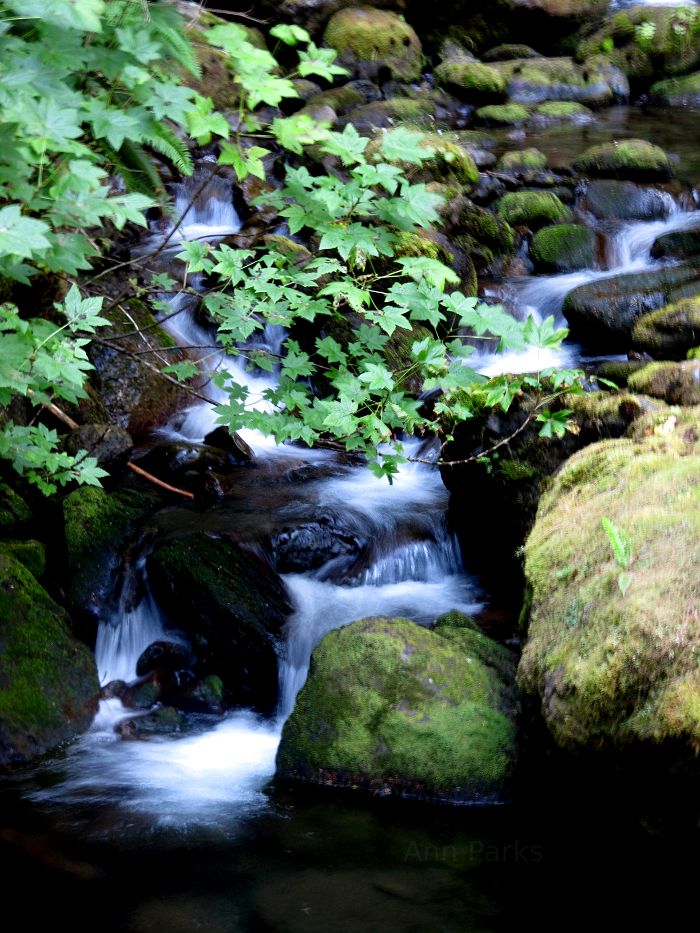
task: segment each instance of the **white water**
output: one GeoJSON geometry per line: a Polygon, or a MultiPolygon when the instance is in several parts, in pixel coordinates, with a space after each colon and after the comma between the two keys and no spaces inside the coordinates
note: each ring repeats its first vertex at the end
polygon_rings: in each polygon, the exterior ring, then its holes
{"type": "MultiPolygon", "coordinates": [[[[669,216],[662,220],[599,224],[599,228],[606,233],[608,244],[608,269],[589,269],[559,275],[527,276],[520,282],[513,282],[514,298],[512,302],[513,314],[523,321],[530,314],[539,324],[548,316],[554,316],[556,327],[566,327],[567,323],[561,313],[566,294],[579,286],[619,275],[649,271],[664,264],[653,260],[650,254],[654,241],[662,235],[700,226],[700,211],[683,211],[672,200],[669,204],[669,216]]],[[[504,373],[534,372],[550,366],[564,367],[577,365],[580,360],[580,347],[566,342],[559,350],[533,348],[496,354],[492,352],[474,353],[467,361],[468,365],[487,376],[495,376],[504,373]]]]}

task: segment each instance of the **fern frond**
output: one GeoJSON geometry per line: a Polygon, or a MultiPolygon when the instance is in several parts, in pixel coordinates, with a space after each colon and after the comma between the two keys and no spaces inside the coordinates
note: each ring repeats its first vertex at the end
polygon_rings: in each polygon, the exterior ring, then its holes
{"type": "Polygon", "coordinates": [[[163,156],[175,166],[182,175],[192,175],[193,167],[191,156],[186,144],[165,124],[153,121],[150,126],[149,131],[143,134],[142,143],[152,148],[163,156]]]}
{"type": "Polygon", "coordinates": [[[118,151],[111,147],[104,138],[93,142],[94,146],[110,165],[112,171],[121,177],[128,192],[139,192],[160,201],[164,200],[166,196],[164,185],[151,157],[139,144],[126,139],[118,151]]]}
{"type": "Polygon", "coordinates": [[[181,14],[171,8],[152,6],[151,11],[151,26],[161,41],[166,53],[173,58],[186,70],[197,78],[201,78],[201,67],[195,50],[189,38],[184,30],[184,21],[181,14]]]}

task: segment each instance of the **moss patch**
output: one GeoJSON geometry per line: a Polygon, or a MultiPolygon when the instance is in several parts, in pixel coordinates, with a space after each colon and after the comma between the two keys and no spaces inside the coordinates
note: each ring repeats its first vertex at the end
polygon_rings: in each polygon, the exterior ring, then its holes
{"type": "Polygon", "coordinates": [[[562,224],[540,230],[534,236],[531,247],[531,257],[538,271],[549,272],[568,272],[593,266],[596,258],[596,235],[590,228],[580,225],[562,224]]]}
{"type": "Polygon", "coordinates": [[[506,82],[496,67],[469,60],[444,61],[435,70],[435,77],[440,84],[450,89],[460,97],[472,101],[478,101],[488,99],[504,99],[506,91],[506,82]]]}
{"type": "Polygon", "coordinates": [[[393,13],[368,7],[343,9],[333,15],[329,21],[324,34],[324,42],[338,52],[339,62],[360,77],[374,79],[382,69],[388,69],[393,79],[411,81],[420,77],[422,54],[420,41],[414,30],[403,20],[393,13]]]}
{"type": "Polygon", "coordinates": [[[644,315],[637,320],[632,331],[632,339],[634,347],[662,359],[683,359],[688,351],[700,342],[700,297],[683,299],[649,314],[644,315]]]}
{"type": "Polygon", "coordinates": [[[477,119],[484,124],[495,126],[520,125],[527,121],[530,115],[529,109],[519,104],[503,104],[501,105],[489,105],[479,108],[476,112],[477,119]]]}
{"type": "Polygon", "coordinates": [[[516,192],[510,192],[501,197],[496,203],[496,214],[512,226],[524,225],[534,229],[541,227],[547,224],[568,223],[572,216],[571,211],[553,192],[524,190],[516,192]]]}
{"type": "Polygon", "coordinates": [[[498,161],[497,168],[499,171],[510,172],[519,172],[531,170],[540,170],[545,168],[547,164],[547,159],[546,155],[536,148],[527,148],[529,149],[511,151],[503,154],[498,161]]]}
{"type": "Polygon", "coordinates": [[[36,578],[41,577],[45,571],[46,563],[45,546],[38,540],[1,540],[0,545],[0,553],[12,558],[20,563],[36,578]]]}
{"type": "Polygon", "coordinates": [[[647,141],[638,138],[599,144],[588,149],[574,162],[574,168],[583,174],[606,177],[627,178],[635,180],[667,179],[671,174],[670,163],[664,150],[647,141]]]}
{"type": "Polygon", "coordinates": [[[392,792],[468,802],[497,802],[506,791],[515,753],[514,697],[509,683],[514,664],[510,652],[467,625],[453,625],[446,619],[432,633],[408,620],[377,617],[356,622],[326,635],[313,654],[308,679],[285,726],[277,759],[277,773],[283,779],[380,789],[388,786],[392,792]]]}
{"type": "Polygon", "coordinates": [[[630,375],[628,379],[628,385],[631,390],[639,392],[661,399],[672,405],[694,406],[700,404],[700,361],[691,359],[678,362],[666,362],[652,363],[630,375]]]}

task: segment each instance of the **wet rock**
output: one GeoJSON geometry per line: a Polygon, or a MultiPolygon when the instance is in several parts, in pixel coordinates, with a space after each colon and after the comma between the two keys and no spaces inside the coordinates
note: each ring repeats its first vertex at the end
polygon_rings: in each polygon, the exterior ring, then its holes
{"type": "Polygon", "coordinates": [[[225,426],[219,426],[204,437],[204,444],[224,451],[232,457],[232,462],[237,465],[241,463],[251,462],[254,458],[254,454],[251,448],[238,433],[229,431],[225,426]]]}
{"type": "Polygon", "coordinates": [[[502,196],[495,205],[496,214],[512,226],[526,226],[532,229],[537,229],[548,224],[563,223],[569,223],[572,217],[571,212],[554,193],[547,191],[522,190],[524,191],[510,192],[502,196]]]}
{"type": "Polygon", "coordinates": [[[69,740],[88,728],[96,711],[99,688],[94,659],[90,650],[71,635],[68,615],[49,595],[21,563],[0,552],[0,728],[0,769],[28,761],[69,740]]]}
{"type": "Polygon", "coordinates": [[[472,201],[479,205],[489,205],[502,196],[506,191],[506,187],[503,181],[490,174],[485,174],[481,173],[479,177],[479,181],[470,192],[470,197],[472,201]]]}
{"type": "Polygon", "coordinates": [[[271,541],[273,555],[277,569],[280,573],[305,572],[319,567],[338,557],[357,557],[366,544],[357,533],[340,523],[335,516],[329,515],[312,522],[299,525],[291,529],[283,529],[273,535],[271,541]]]}
{"type": "Polygon", "coordinates": [[[407,81],[415,80],[420,76],[422,55],[421,43],[412,27],[393,13],[369,7],[343,9],[331,17],[324,32],[324,43],[337,51],[339,63],[350,70],[356,77],[373,80],[383,73],[389,78],[407,81]]]}
{"type": "Polygon", "coordinates": [[[176,734],[182,732],[186,724],[185,718],[181,712],[171,707],[163,707],[147,714],[129,719],[123,720],[115,726],[115,731],[124,739],[133,740],[150,738],[154,736],[176,734]]]}
{"type": "Polygon", "coordinates": [[[675,206],[672,197],[666,192],[656,188],[642,186],[626,181],[601,179],[589,183],[582,199],[582,206],[599,219],[642,220],[646,221],[667,218],[675,206]]]}
{"type": "Polygon", "coordinates": [[[700,360],[691,359],[679,362],[660,362],[652,363],[631,374],[628,379],[630,389],[663,400],[672,405],[691,406],[700,405],[700,360]]]}
{"type": "Polygon", "coordinates": [[[651,252],[652,257],[656,259],[666,258],[683,259],[690,259],[700,256],[700,229],[679,231],[663,235],[655,240],[651,252]]]}
{"type": "Polygon", "coordinates": [[[608,350],[616,348],[629,348],[632,340],[632,330],[637,319],[643,315],[656,310],[677,299],[700,292],[700,274],[694,266],[687,265],[653,271],[615,276],[582,285],[567,294],[563,308],[564,315],[576,332],[592,345],[599,343],[608,350]]]}
{"type": "Polygon", "coordinates": [[[510,776],[515,756],[515,723],[516,699],[512,687],[514,661],[509,651],[468,626],[439,625],[431,632],[408,620],[377,617],[356,622],[326,635],[313,653],[308,678],[285,725],[277,758],[277,776],[284,780],[360,789],[384,796],[399,795],[466,803],[496,803],[508,796],[510,776]]]}
{"type": "Polygon", "coordinates": [[[697,659],[700,648],[700,629],[697,622],[697,582],[700,577],[700,518],[696,484],[700,467],[700,411],[695,408],[651,415],[633,424],[629,438],[598,443],[574,455],[554,478],[539,507],[537,521],[525,546],[525,572],[532,589],[529,630],[518,672],[519,686],[538,703],[544,722],[557,745],[571,751],[612,756],[618,764],[628,755],[636,774],[640,762],[666,772],[678,769],[697,780],[700,725],[697,715],[700,692],[697,659]],[[630,559],[622,567],[600,522],[604,517],[630,539],[630,559]]]}
{"type": "Polygon", "coordinates": [[[484,125],[497,127],[502,126],[522,126],[529,119],[530,111],[525,107],[519,104],[497,104],[480,107],[476,112],[476,117],[479,122],[484,125]]]}
{"type": "Polygon", "coordinates": [[[84,424],[71,432],[64,442],[65,450],[73,456],[82,450],[86,450],[90,456],[96,458],[99,465],[107,469],[116,470],[125,466],[131,455],[133,448],[133,441],[130,434],[126,430],[115,425],[105,424],[84,424]]]}
{"type": "Polygon", "coordinates": [[[439,84],[449,90],[461,99],[470,102],[503,101],[506,96],[506,82],[494,65],[487,65],[468,59],[447,60],[435,68],[435,77],[439,84]]]}
{"type": "Polygon", "coordinates": [[[700,106],[700,71],[680,78],[670,79],[655,83],[650,90],[650,96],[653,103],[674,107],[695,107],[700,106]]]}
{"type": "Polygon", "coordinates": [[[642,181],[668,179],[672,174],[668,157],[661,148],[647,141],[638,138],[599,144],[589,148],[573,163],[574,169],[584,175],[628,179],[642,181]]]}
{"type": "Polygon", "coordinates": [[[539,230],[533,237],[530,254],[536,269],[541,272],[565,273],[592,267],[596,264],[597,239],[595,233],[589,228],[581,225],[561,224],[539,230]]]}
{"type": "Polygon", "coordinates": [[[544,169],[547,163],[547,156],[536,148],[529,148],[524,150],[515,150],[504,153],[498,161],[497,166],[498,170],[504,172],[513,172],[520,173],[526,171],[544,169]]]}
{"type": "Polygon", "coordinates": [[[593,112],[583,104],[572,101],[544,101],[536,106],[531,112],[531,122],[536,125],[545,125],[563,122],[575,123],[577,124],[591,122],[595,120],[593,112]]]}
{"type": "Polygon", "coordinates": [[[140,677],[155,672],[170,672],[189,667],[193,661],[192,653],[189,647],[180,642],[175,642],[163,640],[159,640],[148,646],[138,658],[136,666],[136,674],[140,677]]]}
{"type": "Polygon", "coordinates": [[[541,58],[516,60],[496,63],[493,67],[499,71],[506,85],[508,99],[512,103],[531,105],[549,101],[572,101],[595,106],[612,103],[617,99],[629,96],[629,85],[624,74],[603,58],[593,59],[580,66],[572,58],[561,57],[557,58],[541,58]]]}
{"type": "Polygon", "coordinates": [[[222,678],[230,704],[251,707],[263,713],[273,713],[277,699],[277,647],[284,622],[291,609],[282,582],[262,557],[225,538],[198,532],[159,543],[150,556],[147,564],[150,581],[155,595],[169,617],[172,626],[183,632],[192,646],[199,675],[217,674],[222,678]]]}
{"type": "Polygon", "coordinates": [[[636,321],[632,333],[632,342],[635,349],[648,353],[658,359],[684,359],[688,351],[700,343],[700,298],[696,298],[682,299],[676,303],[664,307],[654,312],[642,316],[636,321]]]}
{"type": "Polygon", "coordinates": [[[124,706],[128,708],[137,709],[150,709],[159,699],[161,695],[161,686],[154,674],[148,676],[128,685],[127,686],[121,697],[124,706]]]}
{"type": "Polygon", "coordinates": [[[127,689],[127,683],[122,680],[114,680],[109,682],[100,689],[100,700],[106,700],[115,698],[120,699],[123,697],[127,689]]]}
{"type": "Polygon", "coordinates": [[[224,700],[225,692],[223,681],[216,675],[208,675],[202,679],[188,684],[180,684],[164,692],[164,698],[168,704],[189,713],[198,713],[221,716],[225,710],[224,700]]]}

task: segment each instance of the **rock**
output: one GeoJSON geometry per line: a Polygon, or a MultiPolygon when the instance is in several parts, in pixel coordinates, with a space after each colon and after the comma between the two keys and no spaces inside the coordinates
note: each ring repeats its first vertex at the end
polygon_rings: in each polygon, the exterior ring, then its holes
{"type": "Polygon", "coordinates": [[[595,106],[612,103],[617,99],[627,97],[629,93],[629,86],[624,75],[604,58],[591,59],[581,66],[569,57],[524,59],[496,63],[492,67],[498,70],[506,85],[509,102],[527,105],[539,104],[545,101],[572,101],[595,106]]]}
{"type": "Polygon", "coordinates": [[[698,32],[698,10],[693,6],[672,7],[641,4],[631,8],[615,12],[602,27],[580,42],[576,52],[577,59],[584,63],[601,53],[630,78],[637,81],[670,76],[692,70],[700,61],[700,36],[698,32]]]}
{"type": "Polygon", "coordinates": [[[498,161],[497,166],[498,171],[505,172],[521,172],[529,170],[534,170],[545,169],[547,162],[547,156],[539,150],[534,148],[529,148],[524,150],[516,150],[507,152],[502,155],[498,161]]]}
{"type": "Polygon", "coordinates": [[[115,698],[120,699],[124,696],[128,686],[126,682],[122,680],[114,680],[101,687],[99,696],[100,700],[106,700],[115,698]]]}
{"type": "Polygon", "coordinates": [[[186,720],[182,713],[171,707],[162,707],[147,714],[120,721],[115,727],[115,731],[124,739],[132,740],[137,739],[145,739],[153,736],[175,734],[182,732],[186,724],[186,720]]]}
{"type": "Polygon", "coordinates": [[[583,196],[582,206],[599,219],[642,220],[653,220],[667,218],[674,208],[673,198],[666,192],[656,188],[638,185],[632,182],[607,179],[600,179],[589,183],[583,196]]]}
{"type": "Polygon", "coordinates": [[[547,224],[568,223],[573,219],[570,209],[564,205],[556,195],[547,191],[523,190],[504,194],[497,202],[495,206],[497,216],[513,226],[525,226],[536,229],[547,224]]]}
{"type": "Polygon", "coordinates": [[[163,640],[159,640],[148,646],[137,659],[136,672],[138,678],[156,671],[170,673],[179,669],[190,667],[193,661],[192,653],[189,647],[180,642],[175,642],[163,640]]]}
{"type": "Polygon", "coordinates": [[[536,106],[531,113],[531,119],[536,124],[548,124],[564,121],[574,123],[592,122],[595,118],[593,112],[583,104],[571,101],[544,101],[536,106]]]}
{"type": "MultiPolygon", "coordinates": [[[[331,16],[340,10],[359,5],[357,0],[280,0],[263,0],[263,5],[275,22],[280,18],[290,20],[295,23],[302,26],[312,33],[318,32],[331,16]]],[[[405,0],[373,0],[372,7],[384,8],[402,12],[405,7],[405,0]]]]}
{"type": "Polygon", "coordinates": [[[582,20],[593,19],[606,12],[609,6],[609,0],[508,0],[508,4],[515,12],[529,12],[533,14],[540,13],[547,17],[546,23],[550,18],[569,18],[575,20],[582,20]]]}
{"type": "Polygon", "coordinates": [[[381,100],[381,90],[371,82],[361,81],[352,81],[337,87],[328,89],[310,99],[309,103],[315,105],[328,105],[340,116],[366,104],[381,100]]]}
{"type": "Polygon", "coordinates": [[[4,540],[0,541],[0,553],[17,561],[21,564],[36,578],[40,578],[44,573],[46,566],[46,553],[44,544],[36,540],[4,540]]]}
{"type": "Polygon", "coordinates": [[[108,424],[84,424],[71,432],[64,442],[65,451],[75,456],[80,450],[87,450],[89,455],[96,458],[99,465],[105,468],[115,470],[124,467],[130,458],[133,448],[133,441],[130,435],[124,428],[108,424]]]}
{"type": "Polygon", "coordinates": [[[367,542],[359,536],[358,531],[343,525],[333,515],[322,516],[317,520],[298,525],[290,529],[282,529],[273,535],[271,541],[273,556],[277,570],[281,573],[305,572],[319,567],[338,557],[357,557],[367,542]]]}
{"type": "Polygon", "coordinates": [[[31,520],[32,513],[30,508],[21,496],[5,483],[0,483],[0,528],[4,534],[13,534],[23,525],[31,520]]]}
{"type": "Polygon", "coordinates": [[[99,688],[94,659],[87,647],[72,637],[67,613],[49,595],[21,563],[0,552],[0,728],[0,769],[29,761],[62,744],[88,728],[96,711],[99,688]]]}
{"type": "Polygon", "coordinates": [[[82,626],[87,638],[93,637],[105,603],[112,597],[117,574],[132,534],[151,507],[151,500],[145,495],[129,490],[110,492],[98,487],[82,486],[72,492],[64,499],[63,508],[66,560],[68,570],[67,595],[74,619],[82,626]]]}
{"type": "Polygon", "coordinates": [[[478,121],[487,126],[519,126],[525,123],[529,119],[530,113],[526,107],[518,104],[502,104],[500,105],[489,105],[479,108],[476,112],[476,117],[478,121]]]}
{"type": "Polygon", "coordinates": [[[495,257],[513,253],[515,246],[515,235],[509,224],[491,212],[474,204],[465,198],[451,202],[450,212],[445,219],[449,234],[456,244],[466,251],[478,266],[484,266],[493,261],[495,257]]]}
{"type": "Polygon", "coordinates": [[[122,694],[121,699],[124,706],[131,709],[149,709],[157,703],[161,696],[161,686],[152,673],[149,677],[143,678],[128,685],[122,694]]]}
{"type": "MultiPolygon", "coordinates": [[[[222,450],[229,454],[232,465],[251,462],[255,456],[251,448],[238,433],[229,431],[225,426],[219,426],[204,437],[204,445],[222,450]]],[[[268,245],[271,237],[265,238],[268,245]]],[[[276,240],[286,239],[277,236],[276,240]]]]}
{"type": "Polygon", "coordinates": [[[442,63],[435,68],[435,77],[439,84],[448,89],[461,99],[471,102],[482,102],[496,100],[504,100],[506,95],[506,82],[495,66],[484,64],[470,60],[451,60],[442,63]]]}
{"type": "Polygon", "coordinates": [[[626,359],[627,360],[613,360],[605,361],[595,367],[595,375],[613,382],[617,386],[621,388],[626,387],[630,374],[647,365],[647,361],[626,359]]]}
{"type": "Polygon", "coordinates": [[[673,107],[695,107],[700,106],[700,71],[680,78],[670,79],[653,84],[650,91],[650,96],[653,103],[673,107]]]}
{"type": "Polygon", "coordinates": [[[564,273],[592,267],[596,264],[597,239],[595,233],[584,225],[562,224],[544,228],[537,232],[533,238],[530,251],[530,255],[538,272],[564,273]]]}
{"type": "Polygon", "coordinates": [[[176,706],[188,712],[220,715],[224,714],[224,685],[221,679],[215,675],[208,675],[186,691],[182,691],[170,701],[176,706]]]}
{"type": "Polygon", "coordinates": [[[599,342],[608,352],[615,348],[628,348],[631,344],[633,327],[637,319],[643,315],[656,310],[677,299],[700,292],[700,272],[691,264],[652,271],[613,276],[577,287],[567,294],[563,306],[563,314],[574,330],[592,344],[599,342]]]}
{"type": "Polygon", "coordinates": [[[526,45],[514,44],[502,44],[491,49],[484,53],[483,57],[483,61],[487,63],[518,59],[541,58],[542,56],[533,49],[526,45]]]}
{"type": "Polygon", "coordinates": [[[636,321],[632,333],[632,343],[635,349],[645,352],[658,359],[682,359],[700,340],[700,297],[681,300],[651,313],[643,315],[636,321]]]}
{"type": "Polygon", "coordinates": [[[668,157],[661,148],[644,140],[636,139],[630,139],[599,144],[589,148],[572,164],[575,170],[585,175],[629,179],[640,181],[661,180],[669,178],[672,174],[668,157]]]}
{"type": "Polygon", "coordinates": [[[654,362],[629,375],[628,384],[630,389],[663,400],[672,405],[691,406],[700,405],[700,359],[691,359],[680,362],[654,362]]]}
{"type": "Polygon", "coordinates": [[[497,803],[509,795],[508,785],[515,756],[515,699],[511,683],[513,660],[509,651],[473,629],[446,624],[429,631],[408,620],[377,617],[358,621],[326,635],[313,653],[308,678],[285,725],[277,757],[277,776],[283,780],[357,788],[385,795],[415,796],[452,802],[497,803]]]}
{"type": "Polygon", "coordinates": [[[679,767],[689,775],[698,775],[700,681],[697,661],[700,651],[700,630],[697,614],[700,567],[700,503],[696,494],[700,465],[700,411],[696,408],[650,416],[635,423],[628,439],[599,442],[574,455],[556,475],[541,501],[535,525],[525,547],[525,573],[532,589],[529,631],[517,674],[521,688],[536,701],[549,732],[560,747],[576,752],[609,753],[619,760],[629,751],[635,774],[641,762],[664,769],[679,767]],[[630,539],[630,559],[625,569],[616,559],[610,539],[600,524],[604,517],[630,539]]]}
{"type": "Polygon", "coordinates": [[[412,82],[420,77],[422,58],[421,42],[411,26],[394,14],[370,7],[359,7],[341,10],[331,17],[324,34],[324,42],[338,51],[338,63],[349,69],[356,77],[373,80],[385,72],[386,77],[412,82]]]}
{"type": "Polygon", "coordinates": [[[276,706],[278,685],[277,662],[277,646],[286,617],[291,610],[282,582],[262,558],[225,538],[197,532],[157,544],[148,560],[147,567],[154,594],[168,615],[171,625],[185,634],[197,660],[197,672],[203,675],[216,674],[222,678],[231,704],[254,708],[263,713],[272,713],[276,706]]]}
{"type": "Polygon", "coordinates": [[[690,259],[700,256],[700,229],[679,231],[662,235],[653,242],[651,253],[652,257],[656,259],[664,258],[685,259],[690,259]]]}

